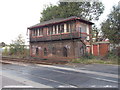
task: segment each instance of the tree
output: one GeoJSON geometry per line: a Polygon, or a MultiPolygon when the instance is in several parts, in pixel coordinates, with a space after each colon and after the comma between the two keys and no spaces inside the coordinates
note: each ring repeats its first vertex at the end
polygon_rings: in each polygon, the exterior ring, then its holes
{"type": "Polygon", "coordinates": [[[23,55],[24,54],[25,46],[25,42],[21,34],[17,37],[17,39],[12,41],[12,44],[10,44],[10,55],[23,55]]]}
{"type": "Polygon", "coordinates": [[[98,35],[100,31],[96,26],[95,24],[92,28],[92,38],[95,39],[93,42],[97,42],[99,40],[99,36],[98,35]]]}
{"type": "Polygon", "coordinates": [[[72,16],[78,16],[84,19],[91,20],[98,20],[100,15],[102,14],[104,10],[104,6],[103,6],[102,2],[90,2],[84,1],[86,2],[61,2],[57,5],[50,5],[45,8],[44,9],[42,13],[41,12],[42,16],[40,20],[40,21],[44,21],[56,18],[66,18],[72,16]]]}
{"type": "Polygon", "coordinates": [[[0,45],[1,47],[5,47],[7,45],[3,42],[1,42],[0,45]]]}
{"type": "Polygon", "coordinates": [[[8,55],[8,51],[9,52],[7,47],[6,46],[2,54],[4,55],[8,55]]]}
{"type": "Polygon", "coordinates": [[[111,12],[108,16],[107,20],[101,24],[101,29],[104,35],[104,37],[105,37],[109,39],[111,43],[116,44],[120,44],[120,6],[119,5],[117,6],[113,6],[113,10],[111,12]]]}

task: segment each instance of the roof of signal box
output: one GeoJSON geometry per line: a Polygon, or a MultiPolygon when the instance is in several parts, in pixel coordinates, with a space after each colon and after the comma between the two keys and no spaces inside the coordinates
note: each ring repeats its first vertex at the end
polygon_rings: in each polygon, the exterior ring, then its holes
{"type": "Polygon", "coordinates": [[[79,20],[80,21],[91,25],[95,23],[92,23],[92,22],[79,18],[81,17],[73,16],[72,17],[64,18],[57,18],[46,21],[41,22],[37,24],[27,28],[30,29],[41,27],[55,24],[69,21],[74,20],[79,20]]]}

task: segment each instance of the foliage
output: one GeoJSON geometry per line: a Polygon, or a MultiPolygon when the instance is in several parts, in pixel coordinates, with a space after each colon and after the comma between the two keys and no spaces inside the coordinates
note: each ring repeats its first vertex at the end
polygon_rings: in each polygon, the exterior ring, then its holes
{"type": "Polygon", "coordinates": [[[91,54],[92,53],[87,53],[87,51],[84,56],[80,57],[83,59],[94,59],[96,57],[91,54]]]}
{"type": "Polygon", "coordinates": [[[120,59],[120,57],[118,57],[116,53],[118,53],[114,50],[110,52],[109,52],[107,56],[105,57],[107,58],[103,57],[105,58],[101,57],[93,56],[94,55],[90,54],[87,53],[83,56],[79,58],[75,59],[74,59],[70,62],[74,63],[87,64],[95,64],[93,63],[101,64],[120,64],[120,63],[118,63],[118,59],[120,59]]]}
{"type": "Polygon", "coordinates": [[[99,36],[98,35],[100,31],[96,26],[95,24],[92,28],[92,38],[95,38],[95,41],[93,42],[97,42],[99,38],[99,36]]]}
{"type": "Polygon", "coordinates": [[[21,33],[15,41],[12,41],[12,44],[10,44],[10,54],[20,54],[24,53],[24,43],[25,43],[23,39],[22,38],[21,33]]]}
{"type": "Polygon", "coordinates": [[[80,58],[72,60],[72,63],[76,63],[85,64],[96,64],[94,63],[99,64],[118,64],[118,62],[113,60],[108,60],[108,61],[96,59],[83,59],[80,58]]]}
{"type": "Polygon", "coordinates": [[[104,9],[104,7],[102,3],[100,2],[90,2],[84,1],[86,2],[59,2],[59,4],[57,5],[50,5],[45,8],[44,9],[42,13],[41,12],[42,16],[40,20],[40,21],[44,21],[56,18],[66,18],[72,16],[78,16],[84,19],[91,20],[98,20],[100,15],[103,13],[104,9]]]}
{"type": "Polygon", "coordinates": [[[104,33],[104,37],[108,38],[109,39],[111,43],[116,44],[120,44],[120,9],[119,5],[117,6],[113,6],[113,10],[111,12],[108,16],[107,20],[101,24],[101,28],[103,33],[104,33]]]}
{"type": "Polygon", "coordinates": [[[3,55],[8,55],[9,52],[7,47],[6,46],[3,52],[3,55]]]}
{"type": "Polygon", "coordinates": [[[7,45],[3,42],[1,42],[0,45],[1,47],[5,47],[7,45]]]}
{"type": "Polygon", "coordinates": [[[29,52],[28,54],[29,50],[25,48],[25,42],[21,34],[20,34],[16,40],[12,41],[12,45],[11,43],[10,46],[9,55],[13,56],[24,57],[29,54],[29,52]]]}
{"type": "Polygon", "coordinates": [[[114,49],[108,53],[105,57],[109,60],[113,60],[116,61],[120,60],[120,55],[119,57],[118,52],[120,52],[120,51],[116,50],[118,49],[114,49]]]}

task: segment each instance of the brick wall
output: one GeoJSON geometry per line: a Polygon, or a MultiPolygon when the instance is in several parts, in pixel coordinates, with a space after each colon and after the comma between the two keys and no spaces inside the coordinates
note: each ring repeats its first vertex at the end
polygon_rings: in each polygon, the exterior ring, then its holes
{"type": "Polygon", "coordinates": [[[55,58],[68,59],[81,57],[85,52],[85,47],[83,43],[79,40],[62,40],[60,41],[56,41],[46,42],[42,42],[30,43],[31,46],[30,51],[30,55],[35,57],[46,58],[55,58]],[[67,50],[67,56],[68,57],[64,56],[63,50],[64,46],[67,50]],[[47,54],[45,57],[44,52],[44,48],[48,49],[47,50],[47,54]],[[39,50],[39,54],[37,56],[36,53],[36,48],[40,49],[39,50]],[[55,49],[55,54],[52,54],[52,50],[53,46],[55,49]],[[83,52],[81,51],[84,50],[83,52]]]}

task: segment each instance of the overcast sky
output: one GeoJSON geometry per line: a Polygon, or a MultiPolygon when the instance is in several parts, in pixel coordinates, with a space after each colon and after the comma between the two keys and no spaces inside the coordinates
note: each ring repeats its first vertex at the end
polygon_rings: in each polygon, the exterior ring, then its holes
{"type": "MultiPolygon", "coordinates": [[[[45,5],[49,5],[50,3],[53,4],[57,4],[59,0],[0,0],[0,42],[6,42],[4,43],[10,44],[11,42],[11,40],[15,40],[15,39],[20,33],[25,38],[26,44],[28,44],[27,42],[29,41],[27,36],[26,37],[27,27],[28,27],[35,24],[39,23],[40,17],[41,15],[40,14],[42,11],[45,5]]],[[[113,5],[118,4],[119,0],[102,0],[102,1],[105,6],[105,10],[103,15],[101,15],[99,22],[97,22],[98,24],[104,20],[105,20],[107,15],[108,15],[111,10],[113,5]]]]}

